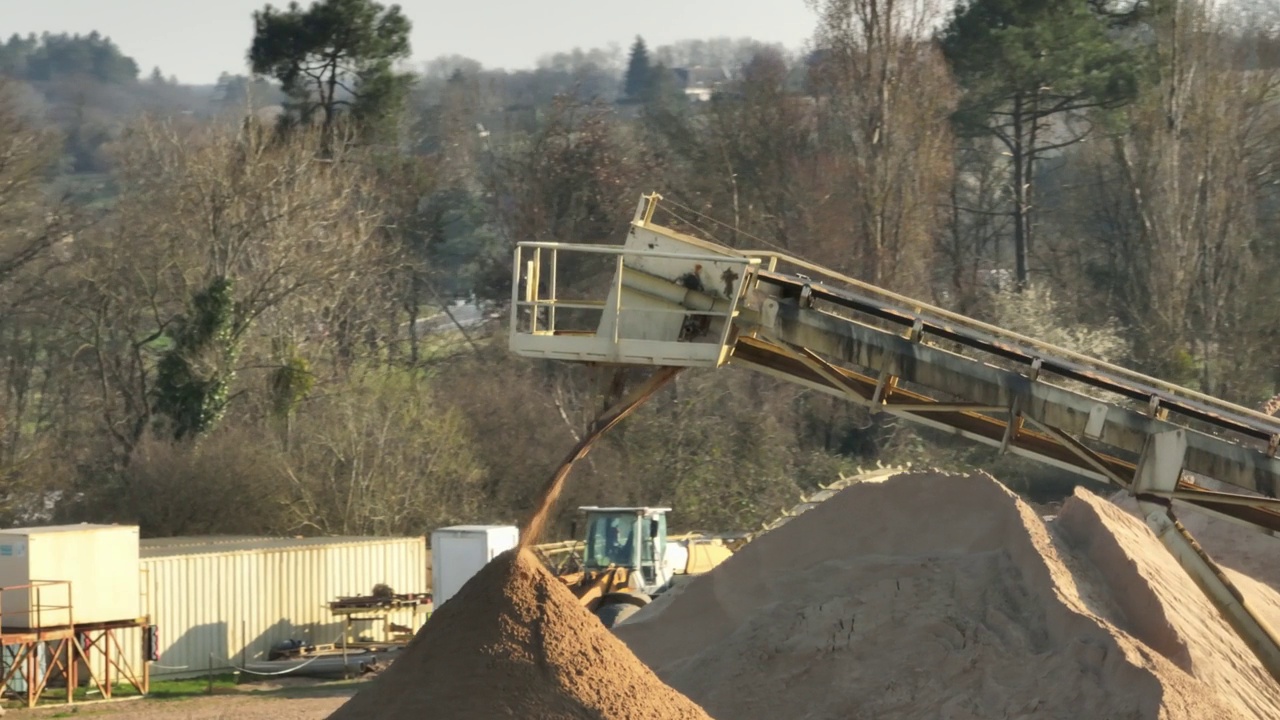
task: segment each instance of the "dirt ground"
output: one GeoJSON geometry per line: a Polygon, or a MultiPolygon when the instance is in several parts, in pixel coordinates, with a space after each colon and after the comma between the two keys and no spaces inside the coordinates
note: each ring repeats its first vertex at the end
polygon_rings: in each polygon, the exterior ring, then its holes
{"type": "Polygon", "coordinates": [[[34,718],[88,718],[110,720],[258,720],[324,720],[358,689],[359,683],[300,683],[294,684],[267,685],[257,684],[238,689],[226,689],[212,696],[171,699],[152,698],[109,702],[88,703],[31,710],[8,710],[4,720],[34,718]]]}

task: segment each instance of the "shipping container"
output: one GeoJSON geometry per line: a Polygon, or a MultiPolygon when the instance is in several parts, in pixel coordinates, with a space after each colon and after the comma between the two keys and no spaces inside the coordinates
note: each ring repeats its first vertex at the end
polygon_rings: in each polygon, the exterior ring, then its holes
{"type": "Polygon", "coordinates": [[[439,607],[460,590],[465,583],[498,554],[518,545],[518,530],[515,526],[503,525],[461,525],[438,529],[432,533],[431,540],[433,599],[435,606],[439,607]]]}
{"type": "Polygon", "coordinates": [[[74,525],[16,528],[0,531],[0,588],[0,612],[7,628],[47,628],[61,626],[135,620],[142,615],[139,551],[139,530],[137,526],[80,524],[74,525]]]}
{"type": "MultiPolygon", "coordinates": [[[[246,662],[267,660],[273,647],[284,641],[299,640],[309,644],[339,643],[345,624],[328,610],[328,603],[342,596],[369,596],[377,584],[387,584],[397,594],[428,593],[426,542],[422,536],[403,538],[375,538],[355,537],[305,538],[209,537],[142,540],[142,566],[152,622],[157,626],[160,660],[152,666],[152,677],[178,677],[242,667],[246,662]]],[[[361,622],[352,627],[352,633],[380,641],[388,639],[383,622],[361,622]]],[[[425,616],[398,610],[387,621],[415,628],[425,621],[425,616]]],[[[139,632],[128,644],[134,652],[140,652],[142,637],[139,632]]]]}

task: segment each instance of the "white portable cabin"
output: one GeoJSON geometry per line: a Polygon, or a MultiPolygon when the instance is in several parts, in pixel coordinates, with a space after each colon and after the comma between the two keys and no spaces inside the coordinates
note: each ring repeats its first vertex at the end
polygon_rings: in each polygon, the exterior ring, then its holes
{"type": "Polygon", "coordinates": [[[69,525],[0,529],[0,589],[0,614],[6,627],[36,629],[62,626],[137,620],[142,614],[141,581],[139,551],[139,527],[127,525],[74,524],[69,525]]]}
{"type": "Polygon", "coordinates": [[[438,608],[461,589],[464,584],[497,555],[518,545],[518,528],[510,525],[460,525],[437,529],[431,535],[433,598],[434,607],[438,608]]]}

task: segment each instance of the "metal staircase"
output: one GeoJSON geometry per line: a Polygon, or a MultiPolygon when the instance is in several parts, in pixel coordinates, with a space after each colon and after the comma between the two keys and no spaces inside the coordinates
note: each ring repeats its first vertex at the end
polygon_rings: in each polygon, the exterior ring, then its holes
{"type": "Polygon", "coordinates": [[[664,227],[652,221],[661,196],[644,195],[622,246],[521,242],[515,252],[509,343],[522,356],[605,365],[715,367],[727,364],[744,367],[1085,476],[1119,485],[1139,498],[1148,523],[1280,680],[1280,645],[1171,514],[1173,506],[1184,503],[1268,534],[1280,533],[1280,422],[1276,418],[938,308],[777,252],[733,249],[664,227]],[[571,268],[575,279],[567,293],[559,275],[571,268]],[[1191,478],[1211,478],[1218,487],[1191,478]]]}

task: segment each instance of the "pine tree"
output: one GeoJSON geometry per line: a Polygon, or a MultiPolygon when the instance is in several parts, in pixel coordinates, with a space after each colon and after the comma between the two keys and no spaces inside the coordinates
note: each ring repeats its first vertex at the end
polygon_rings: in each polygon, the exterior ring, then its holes
{"type": "Polygon", "coordinates": [[[1047,152],[1080,141],[1085,133],[1071,133],[1067,139],[1048,139],[1048,119],[1094,108],[1116,108],[1136,96],[1139,58],[1110,34],[1109,19],[1098,15],[1090,0],[976,0],[958,9],[943,34],[943,49],[964,92],[955,118],[958,131],[971,136],[994,136],[1007,152],[1012,169],[1014,237],[1017,282],[1021,288],[1029,282],[1028,258],[1032,244],[1032,191],[1037,160],[1047,152]]]}
{"type": "Polygon", "coordinates": [[[285,104],[298,121],[306,123],[318,112],[327,138],[333,135],[341,109],[348,109],[364,130],[390,119],[402,106],[413,77],[395,70],[394,63],[409,57],[411,24],[398,5],[384,6],[374,0],[318,0],[304,11],[295,1],[284,12],[269,5],[254,13],[255,35],[248,55],[254,74],[275,77],[290,100],[285,104]]]}
{"type": "Polygon", "coordinates": [[[641,36],[637,37],[631,48],[627,72],[625,78],[624,92],[628,98],[637,99],[643,97],[651,84],[652,76],[652,69],[646,45],[641,36]]]}

